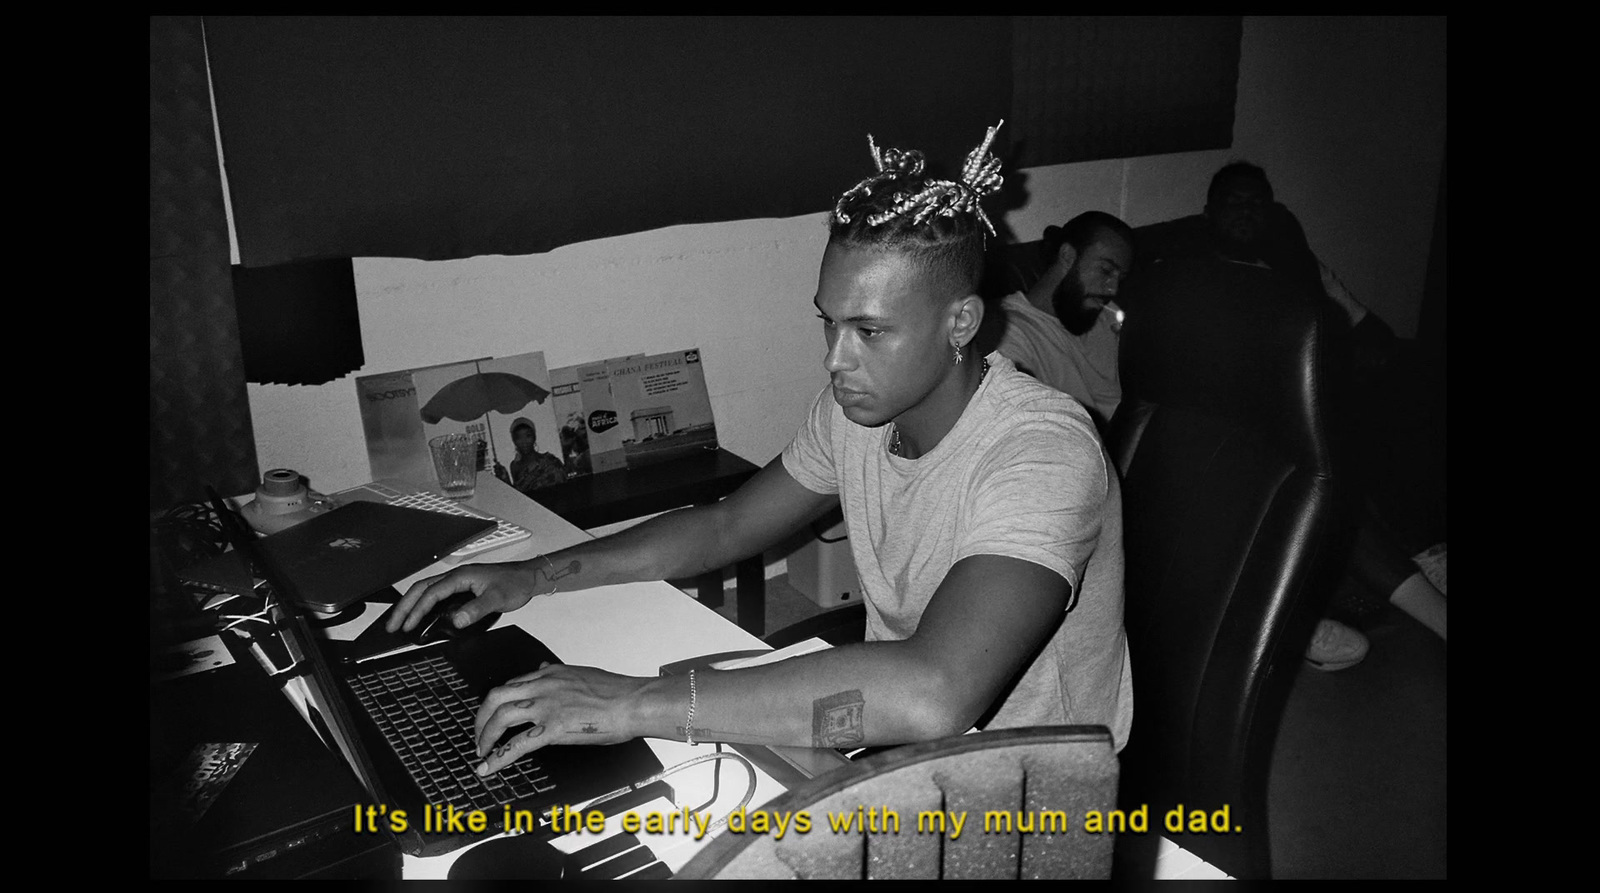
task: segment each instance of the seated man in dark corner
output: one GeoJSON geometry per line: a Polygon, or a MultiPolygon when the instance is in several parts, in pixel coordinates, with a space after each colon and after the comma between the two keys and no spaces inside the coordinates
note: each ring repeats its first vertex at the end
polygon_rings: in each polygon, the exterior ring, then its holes
{"type": "MultiPolygon", "coordinates": [[[[1171,260],[1202,258],[1263,268],[1284,279],[1289,288],[1324,299],[1339,309],[1332,317],[1349,323],[1336,334],[1336,342],[1345,346],[1345,368],[1350,369],[1350,428],[1356,472],[1364,497],[1349,564],[1352,575],[1442,637],[1446,634],[1445,598],[1410,556],[1433,541],[1410,542],[1394,534],[1379,507],[1385,487],[1376,486],[1396,451],[1384,432],[1385,424],[1374,420],[1376,408],[1398,406],[1414,388],[1397,357],[1399,343],[1390,327],[1353,297],[1334,272],[1314,254],[1297,219],[1277,200],[1263,168],[1240,160],[1218,169],[1209,185],[1204,213],[1135,229],[1137,269],[1171,260]]],[[[1307,661],[1321,670],[1343,670],[1363,660],[1370,646],[1364,634],[1344,623],[1325,618],[1317,627],[1306,653],[1307,661]]],[[[1371,606],[1347,600],[1334,607],[1351,614],[1370,613],[1371,606]]]]}
{"type": "Polygon", "coordinates": [[[1042,243],[1051,260],[1027,292],[1014,292],[1001,298],[996,309],[1002,317],[998,350],[1040,381],[1073,396],[1089,410],[1103,431],[1120,402],[1122,393],[1118,371],[1119,337],[1123,312],[1115,303],[1120,281],[1130,272],[1133,261],[1133,232],[1119,217],[1100,211],[1085,211],[1061,226],[1046,227],[1042,243]]]}
{"type": "Polygon", "coordinates": [[[813,302],[821,319],[829,378],[792,443],[739,490],[719,503],[668,513],[616,534],[522,562],[467,565],[412,585],[387,619],[388,629],[414,626],[441,598],[466,590],[476,596],[451,619],[460,627],[491,611],[514,611],[533,597],[623,582],[682,578],[756,554],[830,510],[843,507],[867,611],[866,640],[760,667],[637,679],[582,666],[549,666],[490,691],[476,718],[482,775],[548,744],[603,744],[644,736],[700,741],[834,747],[897,744],[957,735],[970,729],[1081,723],[1107,725],[1119,750],[1125,745],[1132,714],[1131,678],[1123,626],[1122,516],[1119,482],[1088,414],[1077,402],[1025,375],[1001,354],[973,355],[971,345],[985,310],[977,291],[990,224],[978,202],[1001,185],[990,131],[953,182],[924,176],[921,152],[870,147],[879,172],[846,191],[836,202],[813,302]]]}
{"type": "Polygon", "coordinates": [[[1208,257],[1270,269],[1310,293],[1321,295],[1339,307],[1341,317],[1349,321],[1355,373],[1363,380],[1370,380],[1393,355],[1396,337],[1389,325],[1354,298],[1333,270],[1314,254],[1299,222],[1284,204],[1275,201],[1272,187],[1262,167],[1238,160],[1218,169],[1209,185],[1204,213],[1139,228],[1135,233],[1136,263],[1140,267],[1182,258],[1208,257]]]}

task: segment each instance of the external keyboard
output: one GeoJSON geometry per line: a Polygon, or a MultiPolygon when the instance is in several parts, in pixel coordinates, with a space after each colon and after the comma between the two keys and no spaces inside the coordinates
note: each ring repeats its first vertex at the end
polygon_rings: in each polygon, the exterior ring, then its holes
{"type": "Polygon", "coordinates": [[[451,553],[451,559],[458,560],[532,537],[531,532],[527,529],[491,515],[467,507],[458,502],[428,491],[402,492],[381,484],[369,483],[362,487],[382,496],[389,504],[462,516],[489,519],[496,522],[495,530],[465,545],[451,553]]]}

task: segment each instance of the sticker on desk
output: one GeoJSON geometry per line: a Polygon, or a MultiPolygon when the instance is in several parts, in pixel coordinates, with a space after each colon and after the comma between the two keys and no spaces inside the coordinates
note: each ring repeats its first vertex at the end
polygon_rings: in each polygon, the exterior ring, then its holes
{"type": "Polygon", "coordinates": [[[205,743],[196,745],[184,761],[180,775],[182,782],[178,803],[178,810],[191,824],[199,820],[257,747],[257,743],[205,743]]]}
{"type": "Polygon", "coordinates": [[[171,679],[215,669],[233,664],[235,660],[218,634],[203,638],[166,647],[156,654],[152,667],[156,681],[171,679]]]}

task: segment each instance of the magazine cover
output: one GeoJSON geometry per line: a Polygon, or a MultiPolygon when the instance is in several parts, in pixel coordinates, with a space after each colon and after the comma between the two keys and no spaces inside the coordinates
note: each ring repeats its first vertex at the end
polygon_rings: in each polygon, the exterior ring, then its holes
{"type": "Polygon", "coordinates": [[[551,371],[554,408],[559,427],[560,442],[568,478],[625,467],[625,457],[622,447],[622,433],[619,429],[611,395],[607,365],[604,361],[559,368],[551,371]]]}
{"type": "Polygon", "coordinates": [[[479,461],[480,471],[488,471],[525,493],[566,479],[559,453],[558,435],[548,373],[542,352],[536,352],[420,370],[413,372],[424,443],[441,434],[461,432],[478,437],[485,445],[479,461]]]}
{"type": "Polygon", "coordinates": [[[607,360],[611,390],[627,466],[633,467],[671,459],[693,451],[717,446],[715,427],[699,351],[693,349],[676,352],[607,360]]]}
{"type": "Polygon", "coordinates": [[[356,377],[357,395],[373,480],[396,479],[421,483],[435,479],[421,415],[416,380],[416,375],[437,376],[450,380],[476,371],[476,361],[466,361],[437,366],[356,377]]]}

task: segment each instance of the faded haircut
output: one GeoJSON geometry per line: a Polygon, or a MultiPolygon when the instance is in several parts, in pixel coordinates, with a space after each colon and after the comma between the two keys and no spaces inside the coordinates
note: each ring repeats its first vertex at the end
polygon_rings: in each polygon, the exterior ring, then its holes
{"type": "Polygon", "coordinates": [[[968,294],[976,293],[984,272],[985,237],[995,232],[979,201],[999,189],[1002,181],[999,160],[989,150],[1002,123],[988,129],[984,141],[967,155],[958,181],[938,179],[925,175],[923,154],[918,150],[880,149],[869,134],[868,144],[878,172],[856,184],[839,198],[829,219],[829,244],[855,249],[902,254],[939,281],[949,282],[968,294]]]}
{"type": "Polygon", "coordinates": [[[908,178],[895,184],[895,189],[882,189],[853,197],[847,206],[850,216],[849,222],[841,222],[836,215],[830,218],[828,243],[852,249],[903,254],[936,279],[946,281],[968,293],[975,292],[984,272],[985,227],[974,213],[961,213],[932,217],[918,224],[908,215],[895,216],[875,226],[868,222],[876,215],[891,209],[900,195],[924,188],[924,178],[908,178]]]}

